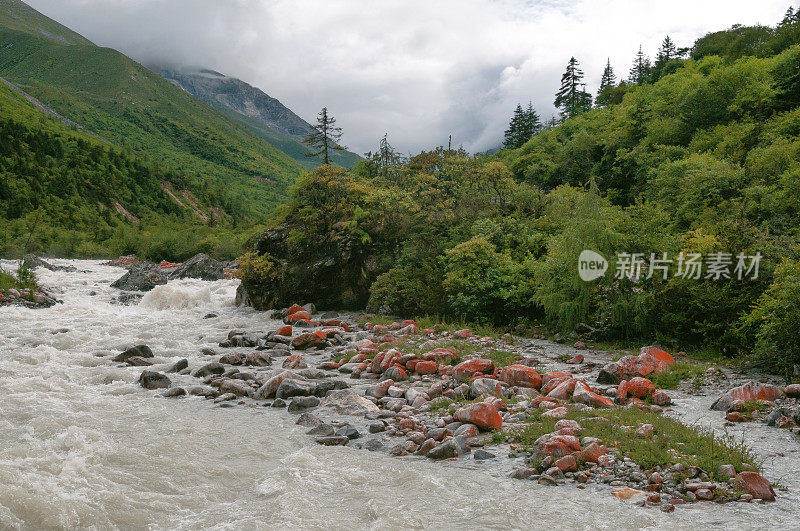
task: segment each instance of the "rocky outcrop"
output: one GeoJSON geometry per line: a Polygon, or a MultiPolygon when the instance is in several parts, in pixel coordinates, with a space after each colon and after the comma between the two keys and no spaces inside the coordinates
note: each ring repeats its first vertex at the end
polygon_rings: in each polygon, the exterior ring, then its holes
{"type": "Polygon", "coordinates": [[[51,271],[74,272],[78,270],[73,266],[60,266],[51,264],[33,254],[26,254],[23,259],[22,266],[30,270],[34,270],[40,267],[51,271]]]}
{"type": "Polygon", "coordinates": [[[43,291],[36,289],[25,289],[19,290],[13,288],[9,289],[0,289],[0,306],[22,306],[33,309],[43,308],[47,308],[61,302],[43,291]]]}
{"type": "Polygon", "coordinates": [[[226,264],[212,258],[205,254],[201,253],[194,256],[182,264],[174,264],[168,263],[156,264],[149,262],[131,263],[128,272],[110,286],[126,291],[151,291],[155,286],[166,284],[170,279],[195,278],[210,281],[224,279],[226,264]]]}
{"type": "Polygon", "coordinates": [[[718,398],[712,405],[711,409],[722,411],[728,411],[736,401],[742,401],[746,402],[759,400],[768,401],[774,401],[783,394],[780,388],[773,385],[751,381],[739,386],[731,389],[718,398]]]}

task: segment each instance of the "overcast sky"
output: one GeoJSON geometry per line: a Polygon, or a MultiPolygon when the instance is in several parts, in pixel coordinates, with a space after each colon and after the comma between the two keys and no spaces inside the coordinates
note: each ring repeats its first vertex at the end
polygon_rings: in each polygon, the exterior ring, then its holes
{"type": "Polygon", "coordinates": [[[358,154],[375,148],[380,137],[387,131],[391,144],[406,153],[446,143],[448,135],[472,152],[497,146],[516,103],[531,100],[544,119],[554,113],[552,101],[566,63],[573,54],[582,64],[588,87],[594,92],[608,56],[619,78],[626,76],[639,44],[652,57],[667,33],[680,46],[689,46],[698,36],[736,24],[776,24],[793,0],[400,0],[26,0],[30,5],[101,45],[113,47],[143,63],[164,62],[205,66],[242,79],[278,99],[309,122],[326,105],[344,129],[344,143],[358,154]]]}

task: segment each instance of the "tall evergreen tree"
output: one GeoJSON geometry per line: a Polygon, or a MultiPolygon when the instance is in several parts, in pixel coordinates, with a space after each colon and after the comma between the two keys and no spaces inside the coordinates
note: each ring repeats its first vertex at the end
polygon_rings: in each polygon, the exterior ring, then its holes
{"type": "Polygon", "coordinates": [[[649,58],[643,53],[641,45],[635,57],[630,73],[629,78],[630,83],[641,85],[645,83],[649,77],[652,66],[649,58]]]}
{"type": "Polygon", "coordinates": [[[670,60],[678,58],[678,50],[671,38],[667,35],[663,41],[658,51],[656,59],[656,65],[662,65],[670,61],[670,60]]]}
{"type": "Polygon", "coordinates": [[[524,113],[524,137],[523,144],[528,141],[531,137],[542,129],[542,125],[538,114],[534,108],[530,100],[529,103],[524,113]]]}
{"type": "Polygon", "coordinates": [[[342,135],[341,128],[336,125],[336,119],[328,114],[327,107],[323,107],[321,111],[318,113],[317,124],[312,126],[312,132],[302,142],[316,149],[315,152],[305,155],[309,157],[323,156],[323,164],[327,165],[330,164],[329,150],[345,150],[346,148],[338,144],[342,135]]]}
{"type": "MultiPolygon", "coordinates": [[[[784,17],[778,26],[784,26],[789,25],[797,21],[796,15],[792,6],[790,6],[785,13],[784,17]]],[[[800,12],[800,9],[797,11],[800,12]]]]}
{"type": "Polygon", "coordinates": [[[568,63],[566,70],[561,79],[561,86],[554,101],[554,105],[560,110],[560,116],[562,120],[576,115],[587,110],[591,107],[592,99],[591,95],[585,91],[585,86],[582,82],[584,74],[580,68],[578,61],[572,56],[568,63]]]}
{"type": "Polygon", "coordinates": [[[595,101],[598,106],[606,106],[609,102],[608,100],[610,91],[616,86],[616,76],[610,63],[610,58],[609,58],[603,72],[595,101]]]}
{"type": "Polygon", "coordinates": [[[503,147],[507,149],[515,149],[521,146],[524,142],[523,138],[525,125],[525,114],[520,103],[518,104],[507,129],[504,136],[503,147]]]}

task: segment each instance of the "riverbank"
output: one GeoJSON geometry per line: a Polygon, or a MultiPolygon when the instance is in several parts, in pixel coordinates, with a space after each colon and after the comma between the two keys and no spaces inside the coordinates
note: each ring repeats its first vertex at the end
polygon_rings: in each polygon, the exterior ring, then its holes
{"type": "MultiPolygon", "coordinates": [[[[790,526],[796,519],[797,480],[784,471],[797,469],[796,441],[791,433],[755,423],[728,428],[766,459],[763,474],[789,488],[772,504],[689,505],[669,514],[634,507],[610,495],[608,487],[547,486],[508,478],[511,460],[502,455],[503,470],[471,458],[442,463],[414,456],[397,459],[386,453],[318,445],[285,409],[239,405],[230,408],[203,398],[163,399],[158,391],[143,390],[136,382],[143,369],[108,361],[131,345],[148,344],[166,369],[185,357],[193,370],[210,361],[200,350],[213,347],[220,355],[254,350],[246,347],[219,348],[232,329],[266,333],[284,324],[232,303],[237,281],[210,282],[183,280],[157,287],[138,304],[129,306],[112,303],[117,294],[110,286],[122,270],[89,262],[56,262],[77,265],[78,273],[40,272],[40,282],[65,303],[49,309],[2,308],[0,318],[11,325],[2,331],[7,357],[0,380],[7,396],[2,404],[4,429],[0,457],[0,520],[19,527],[98,525],[120,527],[147,524],[157,528],[205,528],[223,525],[235,528],[270,528],[289,526],[310,528],[478,526],[511,528],[528,526],[533,513],[543,526],[692,528],[698,525],[730,525],[735,527],[790,526]]],[[[676,416],[722,430],[725,416],[708,408],[716,395],[693,395],[670,391],[676,416]]],[[[553,345],[539,356],[557,368],[566,345],[553,345]]],[[[199,384],[191,375],[169,375],[176,383],[199,384]]]]}

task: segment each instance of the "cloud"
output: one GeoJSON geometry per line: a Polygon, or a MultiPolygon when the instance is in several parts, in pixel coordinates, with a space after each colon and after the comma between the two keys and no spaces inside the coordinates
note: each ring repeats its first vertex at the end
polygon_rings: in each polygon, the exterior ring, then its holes
{"type": "Polygon", "coordinates": [[[670,2],[651,0],[437,0],[330,1],[319,0],[27,0],[35,8],[102,45],[113,47],[145,64],[160,62],[205,66],[245,80],[275,97],[310,122],[322,106],[327,106],[344,130],[344,143],[359,153],[373,149],[384,132],[400,151],[413,152],[445,143],[452,133],[454,143],[475,151],[497,146],[516,103],[531,101],[545,119],[554,113],[552,101],[566,63],[573,54],[582,64],[589,90],[594,91],[608,57],[620,78],[626,76],[639,44],[652,56],[667,33],[680,46],[689,46],[698,36],[736,24],[774,24],[786,10],[787,0],[674,0],[670,2]]]}

